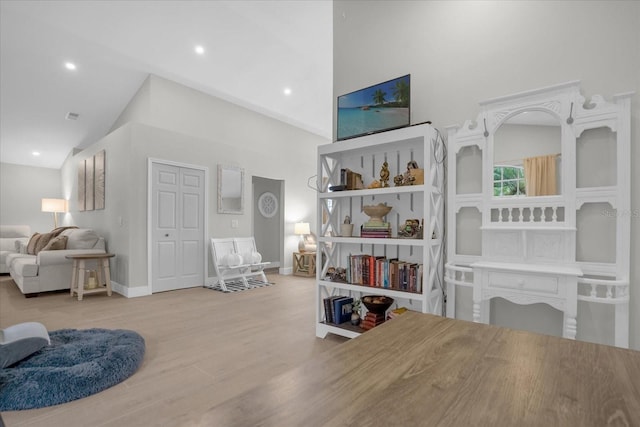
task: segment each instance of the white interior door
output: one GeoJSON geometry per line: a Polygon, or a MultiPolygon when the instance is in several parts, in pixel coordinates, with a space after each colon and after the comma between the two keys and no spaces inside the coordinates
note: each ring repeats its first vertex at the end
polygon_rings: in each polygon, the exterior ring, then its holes
{"type": "Polygon", "coordinates": [[[200,286],[204,285],[204,252],[205,188],[205,171],[156,162],[152,163],[151,225],[151,270],[152,292],[158,292],[200,286]]]}

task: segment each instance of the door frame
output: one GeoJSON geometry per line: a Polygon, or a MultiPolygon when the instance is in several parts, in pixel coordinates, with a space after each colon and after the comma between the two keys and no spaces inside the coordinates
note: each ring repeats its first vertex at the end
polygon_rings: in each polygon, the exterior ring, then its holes
{"type": "Polygon", "coordinates": [[[204,207],[203,242],[202,255],[204,258],[203,287],[208,279],[208,241],[209,203],[209,169],[205,166],[191,164],[149,157],[147,162],[148,166],[147,181],[147,294],[151,296],[153,292],[152,279],[153,278],[152,271],[153,263],[152,254],[153,252],[152,247],[153,243],[152,234],[152,206],[153,184],[152,173],[154,164],[159,164],[204,171],[204,207]]]}

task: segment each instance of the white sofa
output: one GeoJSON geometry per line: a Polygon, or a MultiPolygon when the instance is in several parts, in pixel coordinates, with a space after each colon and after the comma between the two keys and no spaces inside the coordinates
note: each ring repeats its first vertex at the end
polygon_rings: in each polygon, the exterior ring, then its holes
{"type": "Polygon", "coordinates": [[[6,259],[9,254],[14,253],[18,253],[20,244],[27,244],[31,235],[31,230],[29,226],[23,225],[0,225],[0,273],[9,273],[9,268],[6,259]]]}
{"type": "Polygon", "coordinates": [[[59,236],[67,236],[66,248],[58,250],[42,250],[35,255],[27,254],[26,247],[22,247],[19,253],[6,255],[10,275],[25,296],[33,296],[43,292],[66,289],[70,288],[72,273],[72,261],[65,256],[72,254],[105,253],[105,241],[94,230],[75,228],[64,230],[59,236]]]}

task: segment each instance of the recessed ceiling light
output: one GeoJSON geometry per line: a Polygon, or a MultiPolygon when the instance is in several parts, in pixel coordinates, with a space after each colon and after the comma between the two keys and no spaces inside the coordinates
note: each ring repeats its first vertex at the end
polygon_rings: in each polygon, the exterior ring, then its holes
{"type": "Polygon", "coordinates": [[[203,46],[199,45],[196,45],[194,49],[197,54],[202,55],[204,54],[205,50],[203,46]]]}
{"type": "Polygon", "coordinates": [[[35,151],[31,153],[33,154],[31,155],[36,156],[40,156],[40,152],[36,151],[35,151]]]}
{"type": "Polygon", "coordinates": [[[290,88],[285,88],[284,90],[284,94],[288,96],[291,95],[292,91],[290,88]]]}
{"type": "Polygon", "coordinates": [[[65,65],[65,69],[66,68],[69,70],[76,70],[76,68],[77,68],[75,64],[70,62],[67,62],[63,65],[65,65]]]}

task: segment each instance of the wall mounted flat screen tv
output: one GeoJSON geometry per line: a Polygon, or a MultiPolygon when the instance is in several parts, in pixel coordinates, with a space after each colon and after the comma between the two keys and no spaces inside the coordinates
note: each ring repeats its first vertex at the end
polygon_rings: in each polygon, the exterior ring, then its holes
{"type": "Polygon", "coordinates": [[[410,74],[343,95],[339,96],[337,102],[337,141],[408,126],[410,122],[410,74]]]}

